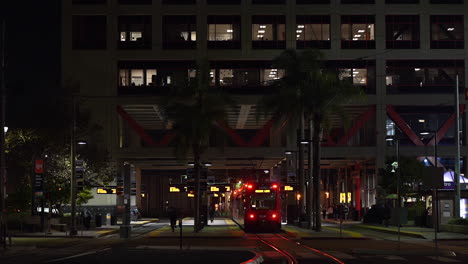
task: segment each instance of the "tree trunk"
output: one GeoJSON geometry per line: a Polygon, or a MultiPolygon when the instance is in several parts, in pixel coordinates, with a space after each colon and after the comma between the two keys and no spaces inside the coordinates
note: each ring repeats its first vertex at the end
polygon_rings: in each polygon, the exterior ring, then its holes
{"type": "Polygon", "coordinates": [[[195,202],[194,223],[194,232],[197,233],[200,229],[200,196],[201,198],[200,191],[200,186],[201,170],[200,165],[201,167],[200,160],[201,162],[200,153],[200,149],[198,145],[194,144],[193,146],[194,164],[194,171],[193,173],[195,177],[195,202]]]}
{"type": "Polygon", "coordinates": [[[304,115],[305,114],[301,113],[300,128],[299,126],[300,134],[300,138],[298,139],[299,149],[299,176],[298,178],[299,190],[301,197],[299,201],[299,217],[300,217],[305,213],[304,206],[304,199],[306,199],[305,193],[304,160],[304,145],[299,142],[304,139],[305,139],[304,122],[304,115]]]}
{"type": "Polygon", "coordinates": [[[313,162],[313,187],[314,201],[315,231],[321,231],[321,220],[320,213],[321,215],[320,208],[321,203],[320,196],[320,189],[321,191],[320,185],[321,181],[320,174],[320,145],[322,129],[321,126],[321,117],[316,115],[313,121],[313,162]]]}

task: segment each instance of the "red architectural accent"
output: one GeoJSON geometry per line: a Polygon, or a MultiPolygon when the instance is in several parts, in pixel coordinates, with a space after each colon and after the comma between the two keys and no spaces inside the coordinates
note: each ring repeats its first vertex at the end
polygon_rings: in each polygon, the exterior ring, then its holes
{"type": "Polygon", "coordinates": [[[131,128],[141,137],[143,141],[149,145],[154,147],[167,146],[174,137],[174,133],[170,132],[166,133],[160,142],[155,142],[151,136],[147,134],[145,130],[119,105],[117,105],[117,109],[116,107],[117,112],[123,119],[127,121],[131,128]]]}
{"type": "Polygon", "coordinates": [[[289,120],[290,118],[288,117],[281,125],[280,127],[273,132],[272,136],[276,136],[278,133],[282,131],[289,120]]]}
{"type": "Polygon", "coordinates": [[[249,141],[248,146],[251,147],[257,147],[259,146],[265,141],[269,134],[271,128],[275,120],[276,119],[272,118],[265,124],[261,130],[257,131],[256,135],[249,141]]]}
{"type": "Polygon", "coordinates": [[[356,134],[373,115],[374,117],[375,111],[375,106],[370,106],[365,113],[362,114],[359,119],[355,121],[352,127],[347,132],[339,141],[337,144],[339,145],[343,145],[347,144],[350,139],[354,136],[356,135],[356,134]]]}
{"type": "Polygon", "coordinates": [[[234,142],[237,146],[243,147],[247,146],[247,143],[237,134],[235,130],[230,127],[224,122],[220,122],[218,121],[219,126],[223,129],[234,142]]]}
{"type": "MultiPolygon", "coordinates": [[[[450,127],[454,126],[456,113],[453,113],[440,128],[437,132],[437,143],[439,143],[442,138],[443,140],[443,138],[450,128],[450,127]]],[[[459,105],[460,113],[463,113],[465,110],[465,105],[459,105]]],[[[430,145],[434,145],[434,142],[435,138],[432,138],[428,143],[427,145],[430,146],[430,145]]]]}
{"type": "Polygon", "coordinates": [[[321,146],[336,146],[336,142],[334,141],[330,135],[326,134],[323,137],[326,142],[322,143],[321,146]]]}
{"type": "Polygon", "coordinates": [[[393,120],[400,130],[408,136],[408,137],[415,145],[420,146],[424,146],[424,144],[420,139],[409,126],[401,117],[395,110],[393,106],[391,105],[387,105],[387,115],[393,120]]]}

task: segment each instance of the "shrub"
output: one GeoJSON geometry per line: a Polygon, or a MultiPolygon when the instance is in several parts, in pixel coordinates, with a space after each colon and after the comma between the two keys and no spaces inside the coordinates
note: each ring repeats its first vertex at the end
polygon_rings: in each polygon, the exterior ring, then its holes
{"type": "Polygon", "coordinates": [[[460,218],[453,218],[448,221],[448,224],[457,225],[468,225],[468,219],[460,218]]]}
{"type": "Polygon", "coordinates": [[[425,211],[425,203],[422,201],[417,201],[419,202],[415,202],[412,206],[408,208],[408,220],[416,220],[418,216],[419,217],[423,216],[425,211]]]}

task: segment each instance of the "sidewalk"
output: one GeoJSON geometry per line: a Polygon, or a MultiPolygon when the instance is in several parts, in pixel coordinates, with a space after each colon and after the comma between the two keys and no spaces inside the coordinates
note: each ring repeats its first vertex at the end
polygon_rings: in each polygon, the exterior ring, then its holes
{"type": "MultiPolygon", "coordinates": [[[[433,228],[418,227],[412,226],[404,226],[400,228],[400,235],[410,237],[431,240],[435,240],[435,233],[433,228]]],[[[398,235],[398,226],[390,226],[386,227],[382,225],[370,224],[364,224],[359,221],[344,221],[343,225],[348,227],[351,226],[355,228],[370,230],[385,233],[398,235]]],[[[468,240],[468,235],[466,234],[447,232],[438,232],[437,235],[438,240],[468,240]]],[[[322,221],[329,224],[340,225],[339,221],[332,220],[327,219],[322,221]]]]}
{"type": "Polygon", "coordinates": [[[369,239],[360,234],[360,233],[342,229],[334,224],[326,223],[324,222],[322,225],[322,231],[318,232],[312,229],[301,228],[297,226],[291,225],[285,225],[281,228],[289,235],[297,238],[298,239],[335,239],[339,238],[348,239],[369,239]]]}
{"type": "MultiPolygon", "coordinates": [[[[91,229],[87,230],[78,230],[76,236],[70,236],[68,232],[62,232],[53,229],[51,233],[37,232],[32,233],[24,232],[13,233],[11,237],[44,237],[42,238],[51,237],[58,237],[81,238],[93,238],[100,237],[114,233],[118,233],[120,229],[120,225],[104,225],[104,226],[91,229]]],[[[156,222],[160,220],[155,218],[152,219],[147,218],[136,221],[131,221],[131,227],[136,227],[152,222],[156,222]]]]}
{"type": "MultiPolygon", "coordinates": [[[[186,237],[215,238],[243,238],[245,234],[244,233],[235,222],[228,218],[217,218],[212,222],[209,221],[208,226],[206,226],[201,230],[197,233],[194,232],[194,222],[193,218],[184,218],[182,224],[182,236],[186,237]]],[[[153,238],[175,238],[180,236],[179,224],[173,233],[169,225],[164,227],[153,231],[148,235],[153,238]]]]}

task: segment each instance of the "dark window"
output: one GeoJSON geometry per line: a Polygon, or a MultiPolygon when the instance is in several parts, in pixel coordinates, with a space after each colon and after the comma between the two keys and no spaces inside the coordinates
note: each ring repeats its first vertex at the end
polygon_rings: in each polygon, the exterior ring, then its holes
{"type": "Polygon", "coordinates": [[[207,4],[241,4],[241,0],[207,0],[207,4]]]}
{"type": "Polygon", "coordinates": [[[325,64],[326,68],[337,73],[340,80],[346,80],[355,85],[361,87],[368,94],[375,94],[376,78],[375,61],[371,60],[362,60],[358,61],[345,60],[341,61],[326,61],[325,64]]]}
{"type": "Polygon", "coordinates": [[[73,49],[106,49],[106,16],[85,16],[77,15],[72,18],[73,27],[72,41],[73,45],[73,49]]]}
{"type": "Polygon", "coordinates": [[[168,49],[196,49],[196,16],[165,16],[163,19],[163,48],[168,49]]]}
{"type": "Polygon", "coordinates": [[[241,21],[240,16],[208,16],[208,48],[213,49],[241,49],[241,21]]]}
{"type": "Polygon", "coordinates": [[[144,5],[148,4],[152,4],[152,0],[119,0],[119,4],[146,4],[144,5]]]}
{"type": "Polygon", "coordinates": [[[434,15],[430,17],[431,25],[431,48],[436,49],[464,49],[464,25],[463,21],[464,19],[462,15],[434,15]]]}
{"type": "Polygon", "coordinates": [[[118,27],[119,34],[118,47],[122,49],[151,49],[151,34],[152,30],[151,21],[151,16],[119,16],[118,27]]]}
{"type": "Polygon", "coordinates": [[[403,15],[399,16],[389,15],[386,18],[386,48],[391,49],[415,49],[419,48],[419,35],[420,31],[419,24],[419,16],[415,15],[403,15]]]}
{"type": "Polygon", "coordinates": [[[314,16],[297,16],[296,21],[296,40],[297,48],[301,49],[304,48],[309,48],[330,49],[330,16],[326,15],[316,15],[314,16]]]}
{"type": "Polygon", "coordinates": [[[330,0],[296,0],[296,4],[330,4],[330,0]]]}
{"type": "Polygon", "coordinates": [[[464,87],[464,61],[460,60],[417,60],[413,61],[387,61],[386,80],[387,89],[388,93],[422,93],[426,94],[435,93],[453,93],[456,82],[456,76],[458,73],[460,87],[464,87]]]}
{"type": "Polygon", "coordinates": [[[163,0],[162,3],[165,4],[196,4],[196,0],[163,0]]]}
{"type": "Polygon", "coordinates": [[[105,4],[107,0],[73,0],[72,3],[73,4],[105,4]]]}
{"type": "Polygon", "coordinates": [[[418,4],[419,2],[419,0],[385,0],[385,3],[388,4],[418,4]]]}
{"type": "Polygon", "coordinates": [[[252,3],[255,4],[285,4],[286,0],[252,0],[252,3]]]}
{"type": "Polygon", "coordinates": [[[285,16],[252,16],[252,49],[284,49],[286,46],[285,16]]]}
{"type": "Polygon", "coordinates": [[[342,41],[341,45],[343,49],[375,49],[375,16],[369,15],[345,15],[341,17],[341,37],[342,41]]]}
{"type": "Polygon", "coordinates": [[[344,4],[375,4],[375,0],[341,0],[341,3],[344,4]]]}
{"type": "Polygon", "coordinates": [[[464,0],[430,0],[430,3],[433,4],[463,4],[464,2],[464,0]]]}

